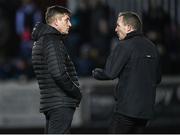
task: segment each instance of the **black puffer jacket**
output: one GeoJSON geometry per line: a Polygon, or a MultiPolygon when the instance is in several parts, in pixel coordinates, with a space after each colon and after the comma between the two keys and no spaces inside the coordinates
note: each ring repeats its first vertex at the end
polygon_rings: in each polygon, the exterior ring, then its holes
{"type": "Polygon", "coordinates": [[[34,41],[34,43],[32,51],[32,60],[33,68],[37,78],[39,85],[41,98],[40,99],[40,112],[44,112],[49,110],[52,109],[60,107],[76,107],[79,105],[81,98],[81,93],[79,87],[79,85],[75,68],[68,54],[62,41],[63,35],[62,35],[54,28],[50,26],[45,24],[39,23],[34,28],[32,34],[32,38],[34,41]]]}

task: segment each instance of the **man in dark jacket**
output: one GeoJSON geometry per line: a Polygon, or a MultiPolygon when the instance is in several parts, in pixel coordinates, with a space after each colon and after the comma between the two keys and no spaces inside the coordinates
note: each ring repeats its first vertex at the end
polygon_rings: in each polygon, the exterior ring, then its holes
{"type": "Polygon", "coordinates": [[[81,100],[81,94],[78,80],[75,68],[62,41],[64,36],[67,35],[71,26],[70,19],[70,14],[71,14],[69,10],[63,7],[54,5],[56,6],[49,7],[46,12],[46,24],[38,23],[34,28],[32,33],[32,37],[34,41],[32,52],[32,60],[33,68],[37,78],[39,84],[40,92],[40,112],[44,113],[46,117],[46,133],[69,133],[75,108],[78,106],[81,100]]]}
{"type": "Polygon", "coordinates": [[[115,108],[112,120],[111,129],[111,133],[137,133],[139,128],[145,127],[148,120],[152,118],[153,114],[153,109],[155,101],[155,97],[157,84],[161,82],[161,77],[159,61],[159,55],[155,45],[142,35],[142,25],[141,21],[139,17],[136,13],[130,12],[123,12],[118,15],[117,25],[115,30],[120,40],[119,44],[117,45],[111,53],[106,62],[105,68],[103,69],[96,68],[93,72],[93,77],[99,80],[111,80],[117,78],[119,79],[115,91],[114,95],[115,99],[115,108]]]}

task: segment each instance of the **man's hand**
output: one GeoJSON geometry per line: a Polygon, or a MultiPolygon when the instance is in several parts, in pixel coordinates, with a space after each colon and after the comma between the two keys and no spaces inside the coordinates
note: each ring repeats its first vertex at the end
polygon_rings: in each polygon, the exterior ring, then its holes
{"type": "Polygon", "coordinates": [[[92,70],[92,75],[95,79],[98,75],[99,74],[103,72],[103,69],[98,68],[94,68],[96,69],[92,70]]]}
{"type": "Polygon", "coordinates": [[[98,68],[94,68],[96,69],[92,70],[92,75],[95,79],[100,80],[110,80],[108,76],[105,74],[104,69],[98,68]]]}

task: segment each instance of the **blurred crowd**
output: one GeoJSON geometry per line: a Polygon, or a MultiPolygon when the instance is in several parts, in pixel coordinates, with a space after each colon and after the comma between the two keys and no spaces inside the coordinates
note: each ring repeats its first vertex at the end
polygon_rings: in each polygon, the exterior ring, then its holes
{"type": "MultiPolygon", "coordinates": [[[[103,67],[106,59],[111,49],[115,47],[118,42],[116,34],[114,31],[116,24],[117,14],[114,9],[104,2],[97,0],[93,2],[87,0],[79,3],[76,10],[73,12],[71,20],[73,26],[68,36],[65,40],[65,44],[74,62],[79,76],[83,77],[91,75],[91,71],[96,67],[103,67]]],[[[44,22],[44,12],[45,8],[43,4],[38,4],[41,2],[30,0],[12,0],[11,2],[2,0],[0,2],[0,80],[17,79],[34,79],[34,74],[32,69],[31,60],[31,51],[32,47],[31,32],[33,27],[36,22],[44,22]]],[[[144,26],[144,31],[145,35],[149,37],[157,46],[161,56],[162,66],[162,71],[164,75],[174,75],[180,73],[179,69],[180,55],[180,47],[179,43],[180,37],[179,28],[177,24],[171,20],[171,16],[167,13],[160,7],[155,8],[151,8],[147,11],[142,13],[142,17],[144,26]]]]}

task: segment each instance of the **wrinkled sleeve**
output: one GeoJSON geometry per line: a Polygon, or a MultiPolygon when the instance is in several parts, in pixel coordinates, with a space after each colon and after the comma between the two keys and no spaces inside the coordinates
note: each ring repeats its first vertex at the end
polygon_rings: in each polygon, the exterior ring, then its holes
{"type": "Polygon", "coordinates": [[[106,64],[104,70],[100,71],[96,73],[95,78],[99,80],[112,80],[118,77],[120,73],[128,59],[129,58],[130,50],[123,45],[117,45],[110,54],[107,59],[106,64]]]}

